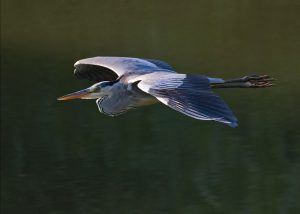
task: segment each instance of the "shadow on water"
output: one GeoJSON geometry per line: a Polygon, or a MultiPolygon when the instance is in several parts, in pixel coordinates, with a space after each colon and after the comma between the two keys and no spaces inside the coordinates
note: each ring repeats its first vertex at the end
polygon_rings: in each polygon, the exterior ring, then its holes
{"type": "Polygon", "coordinates": [[[1,60],[1,195],[1,208],[4,213],[223,213],[299,213],[300,183],[300,137],[298,127],[299,118],[298,80],[300,44],[299,5],[296,1],[234,1],[226,3],[222,1],[192,1],[187,4],[179,1],[171,5],[162,2],[120,1],[118,5],[108,1],[69,2],[51,2],[4,0],[3,5],[1,60]],[[121,55],[165,59],[180,71],[227,78],[236,77],[255,72],[269,74],[277,79],[277,87],[263,90],[229,90],[219,91],[238,117],[240,126],[234,129],[212,122],[197,121],[179,114],[161,105],[151,106],[135,110],[116,118],[112,118],[99,114],[95,102],[78,100],[63,103],[55,101],[58,96],[88,86],[88,82],[78,81],[72,74],[74,60],[95,55],[121,55]]]}

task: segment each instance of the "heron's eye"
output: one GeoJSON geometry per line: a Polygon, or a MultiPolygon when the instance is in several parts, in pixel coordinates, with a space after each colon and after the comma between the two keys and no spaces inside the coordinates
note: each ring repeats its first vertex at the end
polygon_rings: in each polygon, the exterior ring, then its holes
{"type": "Polygon", "coordinates": [[[95,92],[97,92],[101,91],[101,88],[103,87],[96,87],[95,90],[95,92]]]}

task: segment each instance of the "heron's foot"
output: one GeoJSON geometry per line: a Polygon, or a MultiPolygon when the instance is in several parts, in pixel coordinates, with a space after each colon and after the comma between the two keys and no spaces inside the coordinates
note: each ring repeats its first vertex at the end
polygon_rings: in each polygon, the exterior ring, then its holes
{"type": "Polygon", "coordinates": [[[272,82],[274,79],[268,75],[250,75],[241,78],[226,80],[224,83],[220,84],[214,84],[210,87],[215,88],[261,88],[270,87],[274,85],[272,82]]]}
{"type": "Polygon", "coordinates": [[[259,75],[261,76],[256,75],[252,75],[250,76],[246,76],[241,78],[241,80],[245,82],[250,81],[272,81],[275,80],[268,75],[259,75]]]}
{"type": "Polygon", "coordinates": [[[241,78],[249,88],[259,88],[270,87],[274,85],[272,82],[273,80],[274,82],[274,78],[273,78],[268,75],[259,75],[261,76],[256,75],[252,75],[250,76],[246,76],[242,78],[241,78]]]}

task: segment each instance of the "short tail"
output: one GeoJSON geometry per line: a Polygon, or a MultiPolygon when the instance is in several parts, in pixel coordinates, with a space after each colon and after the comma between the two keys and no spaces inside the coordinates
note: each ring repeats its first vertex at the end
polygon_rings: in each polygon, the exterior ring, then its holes
{"type": "Polygon", "coordinates": [[[268,75],[262,75],[260,76],[256,75],[252,75],[250,76],[246,76],[241,78],[226,80],[215,78],[209,78],[211,88],[215,89],[216,88],[261,88],[270,87],[274,85],[272,82],[274,81],[274,79],[268,75]]]}

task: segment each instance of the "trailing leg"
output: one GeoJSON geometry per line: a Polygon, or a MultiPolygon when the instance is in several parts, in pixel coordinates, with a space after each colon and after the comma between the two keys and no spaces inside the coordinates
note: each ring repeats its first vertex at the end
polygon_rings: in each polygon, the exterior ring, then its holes
{"type": "Polygon", "coordinates": [[[221,79],[210,78],[211,84],[210,83],[211,88],[262,88],[269,87],[273,86],[272,81],[274,81],[274,79],[267,75],[262,75],[260,76],[256,75],[252,75],[250,76],[246,76],[241,78],[225,80],[221,81],[220,80],[221,79]],[[219,81],[213,81],[215,80],[219,80],[219,81]]]}

